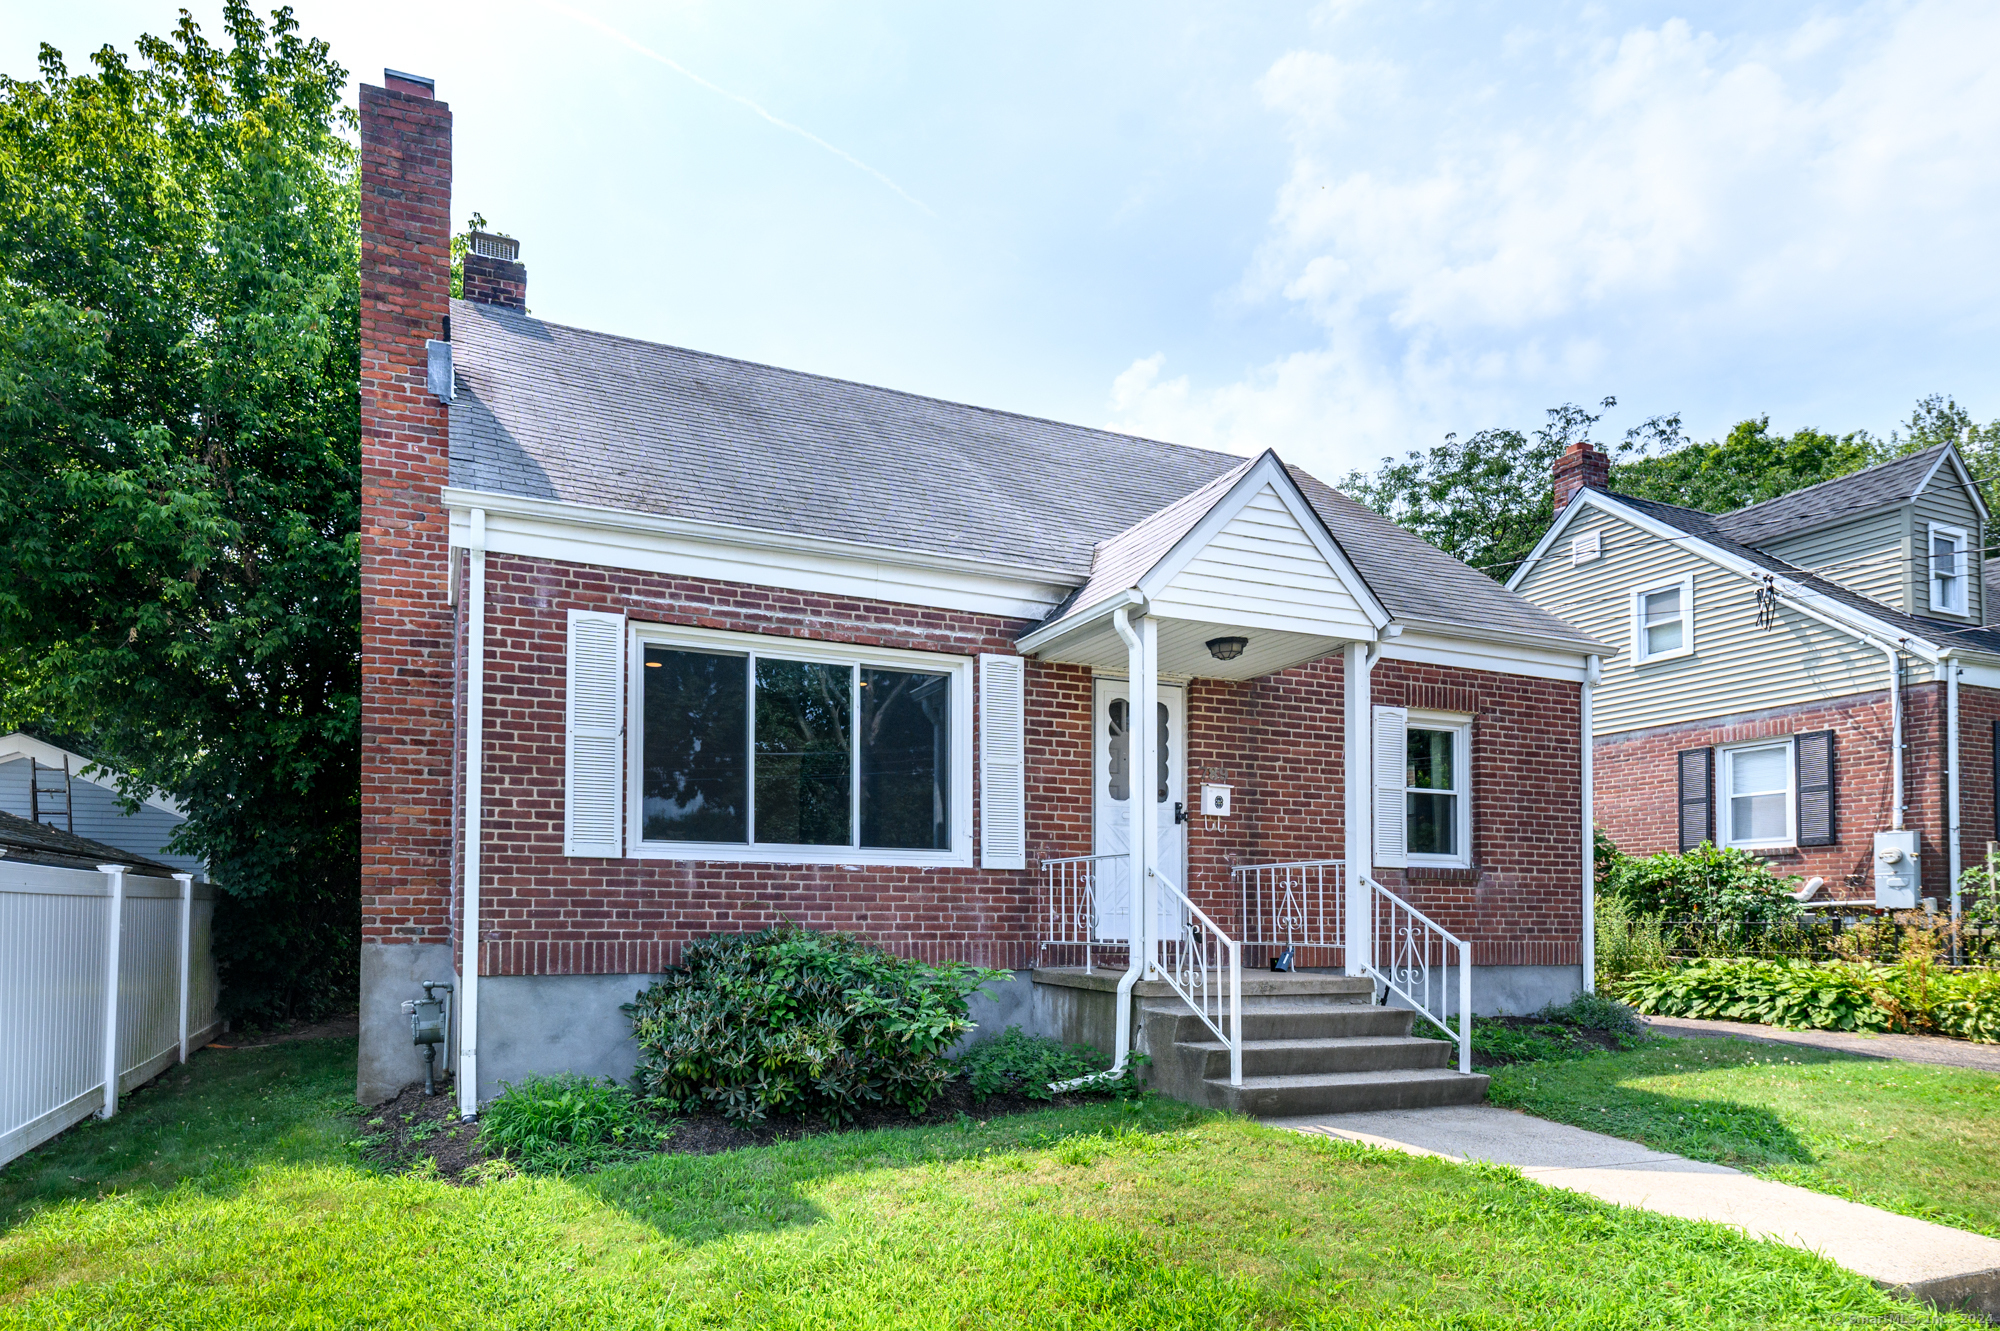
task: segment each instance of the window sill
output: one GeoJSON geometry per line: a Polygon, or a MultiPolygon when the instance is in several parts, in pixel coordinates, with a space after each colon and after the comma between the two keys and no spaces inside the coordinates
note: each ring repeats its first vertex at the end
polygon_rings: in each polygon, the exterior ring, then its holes
{"type": "Polygon", "coordinates": [[[1799,848],[1795,845],[1787,843],[1782,845],[1731,845],[1724,848],[1739,850],[1756,858],[1785,858],[1798,856],[1799,848]]]}
{"type": "Polygon", "coordinates": [[[971,868],[974,862],[970,847],[962,850],[938,851],[863,849],[848,847],[797,847],[749,846],[708,843],[643,843],[628,847],[628,859],[768,865],[805,865],[862,868],[886,867],[921,868],[971,868]]]}
{"type": "Polygon", "coordinates": [[[1654,664],[1693,658],[1696,654],[1691,648],[1677,651],[1654,654],[1642,657],[1634,657],[1633,668],[1640,668],[1654,664]]]}

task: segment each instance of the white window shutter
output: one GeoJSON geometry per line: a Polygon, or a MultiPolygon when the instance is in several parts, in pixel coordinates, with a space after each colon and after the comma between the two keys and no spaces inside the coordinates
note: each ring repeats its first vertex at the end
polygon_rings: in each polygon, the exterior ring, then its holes
{"type": "Polygon", "coordinates": [[[564,854],[574,856],[622,858],[624,851],[621,835],[625,664],[625,618],[620,614],[571,610],[568,617],[564,854]]]}
{"type": "Polygon", "coordinates": [[[982,868],[1019,870],[1026,868],[1025,797],[1025,660],[1017,656],[982,654],[979,658],[980,843],[982,868]]]}
{"type": "Polygon", "coordinates": [[[1373,708],[1373,859],[1376,866],[1406,867],[1406,779],[1408,711],[1401,707],[1378,706],[1373,708]]]}

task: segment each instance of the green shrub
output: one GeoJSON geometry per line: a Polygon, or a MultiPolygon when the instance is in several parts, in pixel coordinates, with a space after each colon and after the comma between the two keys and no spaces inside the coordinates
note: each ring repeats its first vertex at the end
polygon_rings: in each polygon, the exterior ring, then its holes
{"type": "Polygon", "coordinates": [[[1669,948],[1660,916],[1638,914],[1624,898],[1601,891],[1596,897],[1594,917],[1595,963],[1599,985],[1610,985],[1632,974],[1665,969],[1670,963],[1669,948]]]}
{"type": "Polygon", "coordinates": [[[530,1075],[518,1083],[502,1083],[503,1094],[486,1107],[481,1116],[480,1131],[485,1147],[537,1172],[566,1173],[581,1172],[644,1154],[661,1143],[667,1131],[651,1118],[632,1091],[609,1080],[568,1073],[552,1076],[530,1075]]]}
{"type": "MultiPolygon", "coordinates": [[[[1029,1035],[1018,1027],[1009,1027],[999,1035],[973,1044],[955,1060],[957,1071],[966,1078],[977,1103],[998,1094],[1012,1094],[1038,1100],[1053,1099],[1050,1085],[1104,1072],[1108,1060],[1090,1045],[1066,1045],[1054,1039],[1029,1035]]],[[[1136,1078],[1129,1077],[1081,1089],[1082,1093],[1113,1093],[1138,1087],[1136,1078]]]]}
{"type": "Polygon", "coordinates": [[[1609,892],[1626,903],[1635,916],[1653,915],[1673,919],[1701,917],[1715,920],[1763,922],[1796,918],[1804,908],[1790,896],[1792,882],[1771,872],[1763,862],[1744,851],[1705,844],[1683,854],[1666,853],[1642,858],[1618,856],[1606,876],[1609,892]]]}
{"type": "Polygon", "coordinates": [[[677,1111],[712,1107],[731,1119],[753,1123],[769,1115],[817,1114],[833,1124],[851,1120],[859,1110],[886,1102],[920,1115],[954,1071],[945,1054],[971,1026],[967,998],[982,985],[1004,974],[952,963],[934,965],[895,956],[858,937],[781,925],[753,933],[713,935],[688,945],[681,963],[626,1007],[642,1054],[634,1079],[645,1097],[677,1111]]]}
{"type": "Polygon", "coordinates": [[[1619,996],[1642,1012],[1656,1015],[1743,1021],[1798,1029],[1891,1030],[1891,1017],[1875,1002],[1871,968],[1844,963],[1816,964],[1802,961],[1702,958],[1677,968],[1636,975],[1619,986],[1619,996]]]}
{"type": "Polygon", "coordinates": [[[1601,992],[1580,994],[1566,1004],[1546,1006],[1537,1016],[1543,1021],[1626,1036],[1643,1036],[1646,1032],[1637,1012],[1625,1004],[1601,992]]]}
{"type": "Polygon", "coordinates": [[[1933,973],[1929,978],[1931,1003],[1928,1013],[1930,1031],[1938,1034],[1988,1043],[2000,1043],[2000,970],[1965,970],[1933,973]]]}

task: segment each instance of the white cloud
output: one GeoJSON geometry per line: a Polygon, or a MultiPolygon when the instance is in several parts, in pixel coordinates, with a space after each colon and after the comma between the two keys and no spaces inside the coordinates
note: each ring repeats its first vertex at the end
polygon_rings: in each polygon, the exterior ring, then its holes
{"type": "MultiPolygon", "coordinates": [[[[1425,57],[1400,65],[1372,52],[1292,51],[1270,65],[1259,90],[1287,133],[1292,160],[1265,239],[1234,298],[1308,315],[1316,340],[1227,384],[1195,385],[1154,355],[1117,379],[1112,404],[1118,426],[1247,452],[1271,444],[1331,471],[1434,441],[1446,430],[1539,420],[1541,405],[1644,390],[1672,410],[1675,392],[1716,375],[1843,376],[1879,338],[1993,331],[2000,270],[1988,257],[2000,172],[2000,8],[1937,1],[1808,17],[1781,31],[1717,35],[1674,19],[1589,40],[1517,29],[1460,69],[1425,57]]],[[[1800,387],[1769,383],[1775,397],[1800,387]]]]}

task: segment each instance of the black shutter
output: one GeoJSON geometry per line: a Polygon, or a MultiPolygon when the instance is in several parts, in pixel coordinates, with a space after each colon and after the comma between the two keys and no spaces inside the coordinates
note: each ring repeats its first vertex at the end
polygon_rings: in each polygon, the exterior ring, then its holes
{"type": "Polygon", "coordinates": [[[1794,739],[1797,795],[1796,844],[1802,847],[1835,845],[1837,828],[1836,818],[1834,732],[1827,730],[1797,734],[1794,739]]]}
{"type": "Polygon", "coordinates": [[[1679,850],[1684,853],[1713,838],[1713,748],[1704,747],[1679,752],[1678,757],[1679,850]]]}

